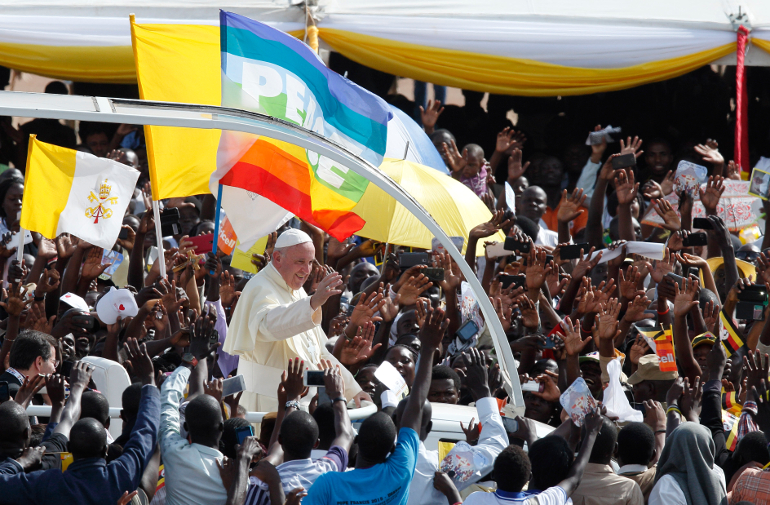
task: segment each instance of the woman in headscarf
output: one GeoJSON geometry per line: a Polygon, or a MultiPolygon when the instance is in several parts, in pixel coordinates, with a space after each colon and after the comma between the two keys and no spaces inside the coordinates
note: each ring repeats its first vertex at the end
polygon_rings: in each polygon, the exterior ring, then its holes
{"type": "Polygon", "coordinates": [[[697,423],[687,422],[680,425],[668,437],[657,466],[656,481],[648,501],[648,505],[727,505],[727,497],[724,473],[714,462],[715,447],[709,429],[697,423]]]}

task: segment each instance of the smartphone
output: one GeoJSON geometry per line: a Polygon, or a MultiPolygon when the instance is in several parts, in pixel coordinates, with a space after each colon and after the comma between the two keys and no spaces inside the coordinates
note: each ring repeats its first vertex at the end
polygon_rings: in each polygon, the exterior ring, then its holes
{"type": "Polygon", "coordinates": [[[544,383],[539,383],[535,381],[529,381],[521,384],[521,391],[538,392],[542,392],[544,388],[544,383]]]}
{"type": "Polygon", "coordinates": [[[179,235],[181,231],[179,224],[180,218],[180,214],[179,209],[174,207],[175,208],[165,208],[160,217],[161,225],[161,231],[163,236],[170,236],[179,235]]]}
{"type": "Polygon", "coordinates": [[[99,328],[99,324],[95,317],[89,314],[90,315],[74,315],[72,318],[72,323],[77,326],[86,330],[91,331],[95,331],[99,328]]]}
{"type": "Polygon", "coordinates": [[[236,375],[236,376],[228,378],[223,381],[223,387],[222,396],[223,398],[246,390],[246,383],[245,379],[243,375],[236,375]]]}
{"type": "Polygon", "coordinates": [[[187,240],[190,241],[195,248],[194,250],[197,255],[204,254],[213,251],[213,233],[188,238],[187,240]]]}
{"type": "Polygon", "coordinates": [[[8,383],[7,381],[4,381],[0,382],[0,403],[7,402],[10,398],[10,393],[8,383]]]}
{"type": "Polygon", "coordinates": [[[681,291],[685,289],[684,284],[684,277],[678,275],[673,273],[667,273],[665,278],[668,278],[671,283],[675,283],[679,285],[680,292],[681,291]]]}
{"type": "Polygon", "coordinates": [[[591,248],[589,243],[580,243],[578,244],[562,246],[560,249],[560,258],[563,260],[580,259],[580,251],[582,250],[584,255],[587,255],[591,248]]]}
{"type": "Polygon", "coordinates": [[[236,438],[239,445],[242,445],[247,437],[254,436],[254,432],[251,424],[246,426],[240,427],[235,429],[236,438]]]}
{"type": "Polygon", "coordinates": [[[305,370],[303,379],[303,383],[305,386],[318,387],[325,387],[324,376],[324,371],[317,371],[305,370]]]}
{"type": "Polygon", "coordinates": [[[506,417],[501,417],[506,432],[510,433],[514,433],[518,431],[518,420],[506,417]]]}
{"type": "Polygon", "coordinates": [[[470,320],[465,323],[457,330],[455,335],[463,342],[467,342],[474,336],[479,332],[479,328],[475,322],[470,320]]]}
{"type": "Polygon", "coordinates": [[[545,339],[544,343],[539,346],[542,349],[551,349],[555,348],[556,344],[554,337],[550,335],[545,337],[545,339]]]}
{"type": "Polygon", "coordinates": [[[636,157],[633,153],[629,153],[612,158],[612,166],[613,170],[637,166],[636,165],[636,157]]]}
{"type": "Polygon", "coordinates": [[[125,228],[121,228],[120,233],[119,231],[118,239],[125,240],[129,239],[128,238],[128,230],[125,228]]]}
{"type": "Polygon", "coordinates": [[[693,218],[693,228],[700,229],[709,229],[707,230],[713,229],[712,223],[710,219],[704,218],[693,218]]]}
{"type": "Polygon", "coordinates": [[[422,252],[418,253],[398,253],[399,265],[400,269],[404,270],[412,267],[418,265],[422,265],[431,266],[431,258],[429,253],[422,252]]]}
{"type": "Polygon", "coordinates": [[[444,280],[444,275],[445,273],[443,268],[427,268],[422,270],[421,269],[421,273],[425,275],[430,281],[434,283],[441,282],[444,280]]]}
{"type": "Polygon", "coordinates": [[[216,330],[212,330],[210,337],[210,344],[214,344],[214,343],[218,342],[219,338],[218,331],[216,330]]]}
{"type": "Polygon", "coordinates": [[[506,237],[504,244],[504,249],[510,251],[514,251],[522,253],[529,253],[530,249],[530,242],[522,242],[518,241],[515,237],[506,237]]]}
{"type": "Polygon", "coordinates": [[[764,310],[768,304],[768,295],[766,286],[762,285],[751,285],[741,291],[738,295],[738,302],[736,305],[736,310],[735,315],[737,319],[754,320],[764,320],[764,310]]]}
{"type": "Polygon", "coordinates": [[[707,233],[703,232],[696,233],[691,233],[683,242],[684,247],[700,246],[704,246],[708,244],[708,238],[707,233]]]}
{"type": "Polygon", "coordinates": [[[503,289],[508,289],[510,285],[514,285],[514,288],[524,287],[526,283],[526,279],[525,275],[512,275],[502,274],[497,277],[501,283],[503,289]]]}

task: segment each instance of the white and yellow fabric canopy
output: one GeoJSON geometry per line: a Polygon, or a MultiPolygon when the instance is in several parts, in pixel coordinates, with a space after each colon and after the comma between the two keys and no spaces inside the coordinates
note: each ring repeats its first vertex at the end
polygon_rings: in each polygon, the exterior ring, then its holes
{"type": "MultiPolygon", "coordinates": [[[[674,77],[715,61],[726,62],[735,52],[735,15],[743,14],[742,22],[752,27],[751,42],[757,49],[749,51],[747,64],[770,65],[770,3],[765,0],[647,0],[641,2],[550,0],[488,0],[480,3],[463,0],[417,0],[395,2],[384,0],[319,0],[310,11],[318,27],[322,44],[356,61],[393,74],[446,85],[496,93],[539,96],[581,94],[626,88],[674,77]]],[[[0,0],[0,65],[63,79],[97,82],[135,82],[128,14],[135,11],[138,23],[217,25],[219,7],[256,19],[293,34],[303,34],[306,23],[306,8],[293,0],[245,0],[235,5],[217,4],[204,0],[142,0],[122,3],[117,0],[82,0],[74,4],[64,0],[0,0]]]]}

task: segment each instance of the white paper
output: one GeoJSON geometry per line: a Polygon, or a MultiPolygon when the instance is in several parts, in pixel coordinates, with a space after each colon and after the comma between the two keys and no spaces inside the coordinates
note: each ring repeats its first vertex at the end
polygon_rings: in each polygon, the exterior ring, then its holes
{"type": "Polygon", "coordinates": [[[395,394],[396,397],[400,400],[407,396],[408,392],[408,387],[403,378],[393,365],[389,361],[383,361],[374,374],[377,379],[395,394]]]}
{"type": "Polygon", "coordinates": [[[505,190],[506,204],[509,210],[516,214],[515,205],[516,198],[515,193],[508,181],[505,181],[505,190]]]}
{"type": "MultiPolygon", "coordinates": [[[[627,255],[636,254],[655,260],[662,260],[665,253],[665,244],[632,241],[625,244],[627,255]]],[[[613,250],[605,249],[599,251],[595,251],[591,257],[592,260],[600,251],[604,253],[599,261],[599,264],[604,263],[616,258],[621,255],[624,247],[620,246],[613,250]]]]}
{"type": "Polygon", "coordinates": [[[610,136],[614,134],[619,134],[621,131],[621,127],[613,127],[609,124],[607,127],[599,131],[594,132],[590,132],[588,137],[586,141],[586,145],[597,145],[602,143],[602,139],[606,139],[607,143],[611,143],[615,140],[610,136]]]}

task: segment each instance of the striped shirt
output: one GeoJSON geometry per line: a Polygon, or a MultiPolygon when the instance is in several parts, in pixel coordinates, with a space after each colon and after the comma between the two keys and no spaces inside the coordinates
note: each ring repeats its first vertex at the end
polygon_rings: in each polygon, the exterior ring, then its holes
{"type": "MultiPolygon", "coordinates": [[[[319,476],[328,472],[340,472],[345,471],[348,461],[348,454],[344,448],[337,446],[332,446],[324,456],[316,460],[308,459],[295,460],[286,462],[276,467],[282,483],[284,492],[287,495],[296,488],[302,487],[307,491],[319,476]]],[[[248,490],[245,505],[270,505],[271,503],[267,484],[255,477],[250,477],[248,490]]]]}

